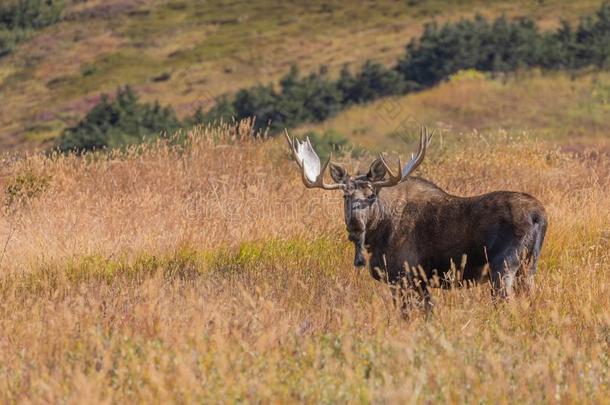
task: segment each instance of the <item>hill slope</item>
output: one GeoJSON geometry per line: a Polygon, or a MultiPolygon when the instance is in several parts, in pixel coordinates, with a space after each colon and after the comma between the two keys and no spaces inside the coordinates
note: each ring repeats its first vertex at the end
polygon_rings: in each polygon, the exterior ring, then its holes
{"type": "Polygon", "coordinates": [[[555,26],[561,17],[573,20],[596,9],[601,1],[568,2],[564,1],[529,2],[481,1],[455,2],[451,1],[322,2],[271,3],[266,1],[205,1],[116,0],[106,1],[91,0],[84,2],[68,2],[61,22],[38,32],[20,45],[11,55],[0,59],[0,92],[3,101],[0,111],[0,145],[7,147],[29,146],[55,136],[67,125],[74,123],[98,100],[101,92],[112,92],[118,86],[131,83],[145,100],[157,99],[163,104],[172,104],[181,115],[193,112],[199,105],[209,106],[217,95],[259,82],[273,81],[286,72],[290,63],[297,63],[305,72],[326,63],[334,72],[344,63],[360,64],[368,57],[388,64],[394,62],[409,39],[420,32],[423,23],[432,19],[442,20],[470,16],[476,12],[491,16],[500,14],[532,16],[543,27],[555,26]]]}
{"type": "Polygon", "coordinates": [[[585,73],[575,76],[564,73],[521,72],[515,75],[496,78],[474,71],[464,71],[452,76],[450,80],[430,90],[399,97],[386,98],[361,106],[355,106],[320,124],[306,125],[294,131],[295,134],[303,134],[312,130],[318,133],[334,130],[346,136],[358,145],[374,151],[382,151],[413,140],[408,134],[416,134],[415,127],[419,121],[448,131],[454,138],[458,133],[479,130],[489,133],[500,130],[515,134],[526,132],[530,135],[555,140],[561,138],[564,145],[568,137],[572,143],[593,140],[602,148],[601,138],[609,139],[610,132],[610,72],[585,73]]]}

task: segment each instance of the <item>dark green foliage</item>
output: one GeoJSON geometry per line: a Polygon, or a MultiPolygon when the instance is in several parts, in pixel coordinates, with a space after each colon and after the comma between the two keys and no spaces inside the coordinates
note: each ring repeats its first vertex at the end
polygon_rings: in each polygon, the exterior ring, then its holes
{"type": "Polygon", "coordinates": [[[549,69],[570,69],[590,66],[607,67],[610,62],[610,3],[605,3],[594,16],[584,18],[575,30],[565,21],[556,32],[541,33],[534,21],[524,18],[510,20],[503,16],[490,23],[482,16],[440,26],[433,22],[426,25],[422,37],[407,44],[406,53],[393,70],[378,63],[367,61],[355,75],[345,65],[336,81],[328,80],[324,66],[319,72],[302,78],[295,66],[283,77],[277,90],[271,85],[266,86],[260,85],[239,91],[231,103],[224,97],[222,107],[208,111],[206,122],[211,122],[219,116],[218,109],[237,119],[256,117],[258,128],[270,127],[272,133],[307,122],[314,122],[324,120],[350,105],[372,101],[385,96],[405,94],[409,92],[424,89],[434,85],[463,69],[474,69],[485,72],[510,72],[534,66],[549,69]]]}
{"type": "Polygon", "coordinates": [[[493,24],[489,24],[483,17],[478,16],[473,20],[463,20],[453,24],[446,24],[440,28],[436,23],[427,24],[422,37],[409,43],[405,57],[399,61],[397,69],[407,80],[422,88],[431,86],[460,70],[467,69],[495,72],[506,72],[536,64],[541,37],[534,22],[528,19],[519,19],[511,22],[504,17],[498,18],[493,24]]]}
{"type": "Polygon", "coordinates": [[[271,130],[280,130],[286,127],[293,127],[301,123],[322,121],[336,114],[341,108],[342,96],[335,84],[327,78],[327,72],[325,67],[321,67],[319,72],[311,74],[304,78],[300,78],[296,66],[293,66],[288,74],[280,81],[281,91],[276,97],[276,109],[275,114],[276,120],[271,122],[271,130]]]}
{"type": "Polygon", "coordinates": [[[25,36],[25,32],[21,30],[17,30],[13,31],[6,30],[0,27],[0,57],[4,56],[8,54],[13,51],[18,42],[20,42],[25,36]]]}
{"type": "Polygon", "coordinates": [[[474,69],[490,72],[510,72],[520,68],[539,67],[550,69],[572,69],[593,66],[600,68],[607,68],[610,62],[610,3],[604,3],[595,15],[583,18],[577,28],[573,29],[569,23],[564,22],[557,31],[549,33],[540,33],[536,25],[532,20],[525,18],[510,21],[502,15],[491,24],[479,15],[473,20],[463,20],[456,23],[448,23],[440,27],[435,23],[426,24],[423,35],[417,40],[413,40],[407,45],[405,57],[399,61],[397,69],[410,84],[423,88],[433,85],[462,69],[474,69]]]}
{"type": "Polygon", "coordinates": [[[220,103],[201,118],[201,122],[213,122],[222,118],[225,122],[230,118],[241,119],[255,116],[257,129],[270,127],[272,131],[278,131],[286,127],[293,127],[304,122],[312,122],[325,120],[340,111],[342,107],[342,94],[338,89],[336,83],[328,79],[325,66],[317,72],[304,77],[300,76],[297,67],[293,66],[289,72],[281,79],[278,92],[272,85],[265,86],[258,85],[248,89],[243,89],[237,92],[232,102],[225,97],[220,99],[220,103]]]}
{"type": "Polygon", "coordinates": [[[61,19],[61,13],[63,9],[63,0],[2,0],[0,3],[0,57],[10,53],[18,43],[26,37],[30,31],[46,27],[55,23],[61,19]]]}
{"type": "Polygon", "coordinates": [[[276,106],[276,101],[278,97],[276,93],[271,85],[267,86],[258,85],[252,88],[238,91],[233,102],[236,118],[256,117],[257,123],[257,127],[261,128],[268,125],[276,115],[277,111],[276,106]]]}
{"type": "Polygon", "coordinates": [[[155,138],[162,133],[171,133],[180,127],[180,123],[171,107],[161,107],[158,102],[152,103],[140,103],[136,95],[128,86],[123,89],[119,89],[115,99],[111,101],[105,94],[100,101],[76,126],[66,129],[57,142],[57,148],[61,151],[75,151],[80,152],[108,148],[118,147],[141,142],[147,137],[155,138]]]}
{"type": "Polygon", "coordinates": [[[356,80],[354,76],[349,69],[348,65],[344,65],[341,70],[337,82],[337,89],[341,92],[342,96],[342,104],[345,106],[352,104],[354,100],[350,97],[350,93],[352,89],[356,86],[356,80]]]}
{"type": "Polygon", "coordinates": [[[235,118],[236,114],[233,104],[229,100],[227,96],[221,96],[216,101],[216,103],[206,114],[200,106],[192,116],[185,119],[184,125],[190,127],[197,125],[202,125],[221,122],[230,122],[235,118]]]}
{"type": "Polygon", "coordinates": [[[594,65],[601,68],[608,68],[610,65],[610,3],[604,3],[594,17],[590,16],[583,18],[575,34],[575,39],[570,39],[574,48],[574,67],[581,67],[589,65],[594,65]]]}
{"type": "Polygon", "coordinates": [[[355,103],[360,103],[374,100],[386,96],[400,94],[404,94],[407,88],[407,86],[402,76],[394,70],[389,69],[378,63],[367,61],[363,66],[359,73],[352,79],[344,74],[343,81],[341,77],[338,85],[341,85],[343,93],[343,99],[355,103]]]}
{"type": "Polygon", "coordinates": [[[3,0],[0,4],[0,27],[10,30],[21,29],[36,29],[45,27],[59,21],[64,2],[60,0],[3,0]]]}

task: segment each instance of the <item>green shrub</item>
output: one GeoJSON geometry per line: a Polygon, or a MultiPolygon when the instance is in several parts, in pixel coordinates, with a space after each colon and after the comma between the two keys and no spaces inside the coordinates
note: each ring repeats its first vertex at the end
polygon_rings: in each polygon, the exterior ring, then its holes
{"type": "Polygon", "coordinates": [[[305,77],[301,77],[296,66],[292,66],[290,70],[280,81],[280,88],[277,92],[272,85],[258,85],[251,88],[238,91],[233,101],[229,102],[227,97],[221,99],[223,103],[220,107],[211,109],[205,121],[210,122],[220,116],[226,119],[230,112],[236,120],[256,116],[256,125],[258,129],[270,127],[272,131],[276,132],[286,127],[293,127],[305,122],[323,121],[340,111],[342,107],[342,95],[335,83],[327,78],[327,70],[323,65],[317,73],[313,73],[305,77]]]}
{"type": "Polygon", "coordinates": [[[24,29],[39,29],[55,23],[60,20],[63,7],[63,0],[3,0],[0,4],[0,26],[9,30],[24,29]]]}
{"type": "Polygon", "coordinates": [[[239,119],[256,117],[258,129],[269,126],[273,134],[287,127],[294,127],[303,123],[325,120],[350,105],[367,102],[391,95],[398,95],[430,87],[460,71],[472,69],[482,72],[511,72],[521,68],[538,67],[549,69],[570,69],[591,66],[606,68],[610,63],[610,3],[604,3],[595,15],[583,18],[575,30],[566,21],[554,32],[541,33],[535,22],[527,18],[507,19],[504,15],[489,23],[482,15],[441,26],[434,22],[426,24],[421,37],[410,41],[406,48],[406,55],[399,60],[395,68],[390,69],[378,63],[367,61],[355,75],[344,65],[337,80],[329,80],[324,66],[318,72],[301,78],[295,65],[280,81],[279,90],[270,85],[259,85],[239,91],[231,101],[226,96],[221,99],[222,103],[213,108],[207,114],[199,111],[200,121],[210,122],[222,117],[239,119]]]}
{"type": "Polygon", "coordinates": [[[594,16],[588,16],[583,18],[575,30],[565,21],[555,32],[540,33],[534,21],[526,18],[521,18],[510,21],[503,15],[490,24],[483,17],[479,16],[472,20],[462,20],[456,23],[447,23],[440,27],[435,23],[427,24],[421,37],[413,40],[407,45],[405,56],[399,61],[397,68],[406,81],[422,88],[431,86],[460,70],[471,69],[487,72],[510,72],[520,68],[539,67],[550,69],[572,69],[593,66],[600,68],[608,68],[610,64],[610,3],[604,3],[594,16]]]}
{"type": "Polygon", "coordinates": [[[414,39],[407,45],[406,54],[398,63],[397,69],[407,81],[412,82],[421,89],[431,86],[461,70],[474,69],[481,71],[502,72],[513,71],[522,66],[530,66],[536,63],[540,37],[535,23],[528,19],[518,19],[512,22],[503,17],[498,18],[491,25],[480,15],[471,20],[462,20],[456,23],[448,23],[440,27],[435,23],[426,24],[423,35],[418,39],[414,39]]]}
{"type": "Polygon", "coordinates": [[[406,93],[407,85],[402,76],[395,70],[389,69],[382,65],[368,60],[362,67],[358,74],[354,76],[350,84],[346,83],[347,77],[341,78],[337,85],[342,87],[343,95],[343,99],[348,102],[359,103],[370,101],[387,96],[406,93]]]}
{"type": "Polygon", "coordinates": [[[14,208],[15,206],[25,204],[31,200],[38,197],[49,188],[50,180],[50,176],[39,175],[29,170],[28,170],[22,173],[9,180],[4,193],[4,203],[6,208],[14,208]]]}
{"type": "Polygon", "coordinates": [[[256,117],[256,123],[258,128],[266,126],[273,121],[277,113],[276,106],[276,101],[278,97],[276,93],[271,85],[267,86],[258,85],[249,89],[243,89],[238,91],[232,103],[237,118],[256,117]]]}
{"type": "Polygon", "coordinates": [[[171,133],[179,128],[181,124],[171,107],[163,107],[157,102],[151,104],[139,102],[138,98],[129,86],[118,90],[115,99],[111,101],[107,95],[103,95],[100,101],[76,126],[66,129],[57,141],[56,146],[61,152],[73,151],[80,152],[119,147],[144,141],[147,138],[154,138],[163,133],[171,133]]]}

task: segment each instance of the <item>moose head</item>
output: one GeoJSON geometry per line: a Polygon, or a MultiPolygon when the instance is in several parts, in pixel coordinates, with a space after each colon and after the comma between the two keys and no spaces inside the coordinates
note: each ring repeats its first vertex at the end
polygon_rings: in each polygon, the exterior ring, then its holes
{"type": "Polygon", "coordinates": [[[396,186],[402,182],[421,164],[424,159],[427,148],[435,132],[429,133],[426,127],[421,127],[418,151],[412,155],[408,163],[403,168],[399,158],[397,164],[396,171],[392,170],[382,155],[372,162],[367,173],[362,175],[350,175],[346,169],[341,166],[331,162],[331,157],[322,165],[319,157],[312,146],[309,138],[302,142],[296,139],[291,139],[286,130],[285,135],[294,159],[300,169],[303,182],[307,188],[320,188],[326,190],[343,190],[344,208],[344,218],[350,241],[354,243],[355,249],[354,266],[362,268],[366,264],[363,252],[365,245],[365,237],[367,230],[377,226],[382,219],[385,206],[378,197],[380,192],[383,188],[396,186]],[[330,175],[334,182],[326,184],[324,177],[327,167],[330,167],[330,175]]]}

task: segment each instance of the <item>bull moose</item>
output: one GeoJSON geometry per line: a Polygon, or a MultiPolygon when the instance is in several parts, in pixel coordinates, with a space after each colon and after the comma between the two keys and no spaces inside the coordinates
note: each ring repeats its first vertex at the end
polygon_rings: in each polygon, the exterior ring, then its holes
{"type": "Polygon", "coordinates": [[[491,280],[493,297],[509,298],[518,287],[531,288],[547,226],[547,219],[543,205],[532,196],[520,192],[497,191],[478,196],[462,197],[451,195],[428,180],[409,176],[423,161],[433,135],[422,125],[418,150],[404,167],[398,162],[397,172],[391,169],[382,155],[372,162],[366,175],[350,175],[345,168],[328,160],[322,165],[308,138],[303,142],[291,138],[286,131],[285,135],[294,159],[300,168],[302,180],[306,187],[328,190],[339,190],[343,191],[345,222],[349,238],[355,247],[354,266],[365,267],[364,249],[369,252],[369,269],[374,279],[390,283],[395,291],[406,292],[405,288],[416,288],[427,308],[431,305],[429,287],[445,288],[455,284],[456,273],[461,285],[491,280]],[[390,187],[399,188],[399,201],[381,198],[381,190],[390,187]],[[324,177],[327,166],[334,183],[326,183],[324,177]]]}

